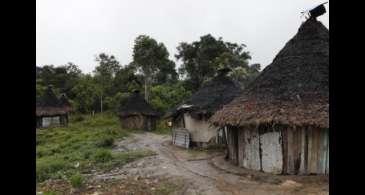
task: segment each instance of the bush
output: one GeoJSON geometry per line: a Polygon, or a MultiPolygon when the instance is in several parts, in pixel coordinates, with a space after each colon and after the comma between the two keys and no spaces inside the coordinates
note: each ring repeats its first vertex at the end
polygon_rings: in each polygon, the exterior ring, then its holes
{"type": "Polygon", "coordinates": [[[41,182],[50,178],[58,172],[67,168],[67,164],[65,160],[61,158],[57,158],[54,157],[50,158],[46,158],[38,159],[36,165],[36,178],[37,182],[41,182]]]}
{"type": "Polygon", "coordinates": [[[80,115],[76,117],[75,117],[74,121],[76,122],[80,122],[85,120],[86,119],[82,116],[80,115]]]}
{"type": "Polygon", "coordinates": [[[110,151],[102,149],[103,150],[97,150],[94,156],[94,159],[96,162],[103,163],[107,162],[113,159],[113,157],[110,151]]]}
{"type": "Polygon", "coordinates": [[[73,174],[70,178],[71,179],[69,179],[72,186],[72,187],[77,188],[81,187],[82,186],[84,182],[84,178],[82,174],[81,176],[81,174],[77,172],[78,173],[73,174]]]}
{"type": "Polygon", "coordinates": [[[103,137],[99,140],[96,142],[96,146],[99,147],[109,147],[113,146],[114,142],[114,138],[110,136],[105,136],[103,137]]]}

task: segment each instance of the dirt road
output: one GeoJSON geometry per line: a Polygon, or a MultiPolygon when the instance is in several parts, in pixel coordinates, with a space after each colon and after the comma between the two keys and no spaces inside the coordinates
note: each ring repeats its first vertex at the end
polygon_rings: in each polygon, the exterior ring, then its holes
{"type": "Polygon", "coordinates": [[[239,168],[233,166],[223,160],[223,153],[216,151],[205,151],[187,150],[171,145],[171,137],[168,135],[159,135],[151,133],[144,133],[142,134],[134,134],[129,138],[118,143],[113,151],[151,150],[157,153],[157,155],[144,158],[126,165],[122,168],[103,175],[98,175],[96,179],[120,178],[128,176],[136,177],[161,178],[167,178],[171,181],[178,183],[182,187],[177,190],[176,194],[207,194],[211,195],[230,194],[270,195],[299,194],[328,194],[328,181],[318,176],[297,177],[289,176],[273,176],[269,174],[246,172],[239,168]],[[237,173],[229,171],[236,169],[237,173]]]}

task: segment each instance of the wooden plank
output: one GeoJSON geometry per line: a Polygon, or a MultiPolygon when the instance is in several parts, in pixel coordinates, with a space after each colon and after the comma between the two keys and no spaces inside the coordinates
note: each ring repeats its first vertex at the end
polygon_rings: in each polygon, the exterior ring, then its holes
{"type": "MultiPolygon", "coordinates": [[[[303,169],[302,163],[303,165],[303,159],[302,152],[303,148],[302,141],[303,137],[302,134],[302,130],[299,128],[292,128],[288,130],[288,141],[287,145],[288,149],[287,158],[287,169],[285,173],[292,174],[297,174],[301,171],[299,170],[302,166],[303,169]]],[[[284,137],[283,140],[285,140],[284,137]]],[[[285,164],[284,167],[285,169],[285,164]]]]}
{"type": "Polygon", "coordinates": [[[244,154],[245,156],[244,151],[245,146],[244,137],[244,130],[242,129],[241,128],[238,132],[238,146],[237,150],[238,154],[238,165],[242,167],[243,166],[244,154]]]}
{"type": "Polygon", "coordinates": [[[313,159],[312,147],[313,143],[312,145],[313,140],[312,129],[308,128],[310,129],[307,129],[308,143],[307,156],[308,154],[307,160],[308,158],[307,163],[307,174],[310,174],[312,169],[312,157],[313,159]]]}
{"type": "Polygon", "coordinates": [[[291,155],[292,153],[290,145],[291,145],[292,139],[293,134],[292,131],[288,130],[288,128],[286,128],[282,130],[282,134],[283,144],[282,142],[283,150],[283,173],[291,174],[291,155]]]}
{"type": "Polygon", "coordinates": [[[326,154],[326,163],[325,174],[329,174],[329,143],[330,145],[329,140],[329,129],[327,129],[325,130],[326,134],[327,143],[326,154]]]}
{"type": "Polygon", "coordinates": [[[259,136],[258,129],[245,129],[244,132],[244,140],[245,144],[244,151],[245,156],[244,154],[243,166],[249,169],[258,170],[260,170],[261,169],[260,164],[260,160],[259,147],[260,149],[259,142],[259,136]]]}
{"type": "Polygon", "coordinates": [[[306,146],[307,148],[306,135],[306,130],[304,128],[300,128],[301,136],[301,153],[300,157],[301,161],[299,171],[300,174],[306,174],[306,169],[307,171],[306,167],[307,155],[306,151],[307,153],[307,149],[306,146]]]}
{"type": "Polygon", "coordinates": [[[294,160],[294,174],[298,174],[299,172],[300,167],[303,162],[301,159],[301,155],[302,137],[302,132],[300,128],[298,130],[297,128],[294,130],[295,134],[295,140],[294,153],[295,151],[294,160]]]}
{"type": "Polygon", "coordinates": [[[321,132],[321,140],[320,154],[319,158],[320,158],[319,164],[320,168],[318,172],[318,173],[322,174],[326,174],[327,163],[328,151],[328,144],[329,146],[328,139],[328,129],[322,129],[318,130],[321,132]]]}

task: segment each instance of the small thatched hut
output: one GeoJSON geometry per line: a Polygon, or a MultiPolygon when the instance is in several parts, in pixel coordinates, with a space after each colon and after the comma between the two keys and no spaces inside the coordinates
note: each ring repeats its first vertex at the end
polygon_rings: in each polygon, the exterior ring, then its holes
{"type": "Polygon", "coordinates": [[[44,94],[40,99],[36,99],[36,128],[44,128],[54,126],[58,126],[67,125],[68,123],[68,114],[71,109],[70,103],[68,102],[67,98],[64,94],[59,98],[55,95],[51,87],[48,87],[44,94]]]}
{"type": "Polygon", "coordinates": [[[216,113],[211,119],[214,124],[227,127],[227,134],[229,159],[241,167],[279,174],[329,174],[329,168],[329,81],[329,30],[321,23],[312,18],[302,24],[297,33],[276,56],[271,64],[264,69],[260,76],[255,79],[241,95],[216,113]]]}
{"type": "Polygon", "coordinates": [[[236,97],[242,92],[240,85],[232,80],[226,75],[230,70],[226,68],[219,70],[217,75],[212,80],[208,82],[200,89],[181,104],[168,112],[165,116],[165,118],[172,118],[172,127],[173,135],[175,135],[174,131],[178,131],[184,129],[190,133],[191,145],[204,146],[211,143],[214,144],[219,143],[224,137],[219,130],[219,127],[215,126],[208,122],[208,119],[218,110],[224,105],[228,103],[236,97]],[[222,136],[217,136],[218,134],[222,136]]]}
{"type": "Polygon", "coordinates": [[[159,112],[155,110],[147,103],[138,90],[135,90],[128,98],[123,105],[120,106],[119,113],[119,117],[121,122],[121,126],[124,128],[129,129],[139,129],[149,131],[155,130],[156,126],[156,122],[159,116],[159,112]]]}

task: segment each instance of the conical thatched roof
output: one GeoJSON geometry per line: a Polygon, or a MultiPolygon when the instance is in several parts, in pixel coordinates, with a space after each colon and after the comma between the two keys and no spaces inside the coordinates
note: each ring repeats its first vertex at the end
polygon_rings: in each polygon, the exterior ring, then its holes
{"type": "Polygon", "coordinates": [[[130,95],[124,104],[120,106],[119,111],[120,116],[123,117],[134,115],[140,115],[138,114],[149,116],[158,116],[161,114],[160,113],[152,108],[145,100],[140,94],[138,90],[136,90],[130,95]]]}
{"type": "Polygon", "coordinates": [[[66,102],[67,100],[60,98],[62,99],[57,98],[57,97],[54,93],[52,87],[48,87],[45,92],[43,96],[39,99],[36,99],[36,116],[45,116],[60,115],[68,113],[70,109],[69,103],[67,107],[66,102]]]}
{"type": "Polygon", "coordinates": [[[254,125],[261,123],[265,123],[270,124],[274,123],[292,125],[310,125],[324,128],[328,128],[329,124],[329,87],[329,30],[321,23],[315,20],[310,19],[303,23],[296,34],[277,55],[271,64],[265,68],[261,74],[251,83],[241,96],[237,98],[220,110],[211,118],[211,122],[217,125],[231,125],[235,126],[254,125]]]}
{"type": "Polygon", "coordinates": [[[212,115],[224,105],[230,102],[242,92],[240,85],[232,80],[228,77],[226,75],[229,70],[225,69],[220,69],[218,75],[208,82],[201,88],[197,92],[192,95],[181,104],[169,111],[165,116],[165,118],[171,117],[175,117],[178,113],[183,112],[189,112],[193,117],[198,118],[204,115],[208,118],[212,115]]]}

